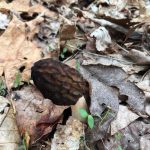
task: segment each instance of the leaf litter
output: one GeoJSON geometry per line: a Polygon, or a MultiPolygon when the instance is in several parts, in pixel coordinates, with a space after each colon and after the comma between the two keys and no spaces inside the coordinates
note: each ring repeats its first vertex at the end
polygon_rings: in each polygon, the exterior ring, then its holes
{"type": "MultiPolygon", "coordinates": [[[[95,147],[102,150],[115,149],[121,150],[122,149],[145,150],[149,147],[150,129],[150,123],[149,119],[150,113],[149,66],[150,60],[149,46],[150,32],[150,4],[148,0],[132,1],[100,0],[96,1],[92,0],[70,0],[19,0],[8,1],[2,0],[0,2],[0,93],[1,97],[0,108],[1,121],[0,126],[0,133],[7,135],[9,130],[9,136],[0,136],[0,149],[9,149],[11,144],[11,149],[26,147],[32,149],[40,149],[43,147],[51,149],[62,149],[62,144],[66,150],[72,149],[72,143],[75,149],[95,149],[95,147]],[[80,72],[83,77],[89,84],[89,90],[86,94],[86,98],[90,99],[87,110],[89,115],[94,121],[89,121],[92,129],[89,128],[87,123],[74,119],[74,114],[71,115],[69,106],[59,106],[52,103],[51,98],[45,99],[34,85],[31,76],[31,68],[36,61],[47,58],[52,58],[66,64],[80,72]]],[[[63,74],[65,66],[61,68],[60,73],[55,74],[54,70],[60,66],[52,65],[53,70],[47,70],[42,67],[43,76],[47,76],[47,72],[53,78],[61,77],[61,82],[57,81],[59,84],[52,83],[56,86],[63,82],[63,86],[59,85],[56,96],[67,91],[67,97],[71,93],[76,94],[77,82],[78,77],[75,79],[69,68],[68,70],[72,75],[69,77],[63,74]],[[74,80],[71,83],[69,78],[74,80]]],[[[75,106],[71,113],[74,113],[79,106],[75,106]]],[[[40,77],[36,76],[37,79],[42,78],[42,74],[40,77]]],[[[63,99],[59,97],[61,102],[65,100],[63,99]]]]}

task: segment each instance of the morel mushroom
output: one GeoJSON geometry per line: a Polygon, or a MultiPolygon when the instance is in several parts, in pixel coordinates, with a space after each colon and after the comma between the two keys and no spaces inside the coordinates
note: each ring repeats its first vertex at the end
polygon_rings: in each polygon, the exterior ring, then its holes
{"type": "Polygon", "coordinates": [[[50,58],[48,59],[44,59],[37,62],[36,62],[32,68],[31,73],[31,78],[33,79],[34,83],[39,90],[40,90],[44,97],[49,99],[53,101],[54,104],[61,105],[72,105],[76,104],[76,103],[80,97],[84,96],[88,104],[89,104],[89,86],[87,81],[83,79],[83,78],[78,71],[58,61],[57,61],[50,58]]]}

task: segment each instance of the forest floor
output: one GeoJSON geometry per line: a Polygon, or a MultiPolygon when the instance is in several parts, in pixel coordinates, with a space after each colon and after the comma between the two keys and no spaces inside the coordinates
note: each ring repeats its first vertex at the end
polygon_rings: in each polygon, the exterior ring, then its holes
{"type": "Polygon", "coordinates": [[[150,149],[150,50],[150,2],[145,0],[51,0],[0,0],[0,150],[79,150],[146,150],[150,149]]]}

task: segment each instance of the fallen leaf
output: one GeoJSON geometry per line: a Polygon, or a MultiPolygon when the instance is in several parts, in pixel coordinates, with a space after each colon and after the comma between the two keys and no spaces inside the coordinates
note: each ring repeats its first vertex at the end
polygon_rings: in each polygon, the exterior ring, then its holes
{"type": "Polygon", "coordinates": [[[109,33],[105,27],[99,27],[99,28],[95,30],[95,31],[90,34],[90,36],[96,38],[96,47],[98,51],[105,51],[108,46],[112,43],[111,38],[109,34],[109,33]]]}
{"type": "Polygon", "coordinates": [[[146,149],[150,147],[150,134],[149,134],[142,136],[140,139],[140,149],[143,150],[148,150],[146,149]]]}
{"type": "Polygon", "coordinates": [[[11,96],[14,101],[13,102],[15,106],[16,110],[16,118],[19,129],[22,135],[23,134],[28,133],[31,139],[31,141],[29,142],[33,143],[40,139],[44,136],[51,132],[60,120],[61,121],[63,111],[68,107],[54,105],[49,99],[44,99],[40,92],[32,86],[27,86],[29,87],[25,87],[22,89],[21,90],[12,92],[11,96]]]}
{"type": "Polygon", "coordinates": [[[20,137],[17,125],[16,123],[14,111],[12,106],[11,105],[11,104],[8,99],[4,98],[5,97],[0,96],[0,149],[3,150],[10,150],[8,149],[14,150],[18,149],[18,144],[19,144],[21,139],[20,138],[20,137]]]}
{"type": "Polygon", "coordinates": [[[1,42],[0,49],[0,65],[2,70],[0,71],[2,74],[4,70],[6,83],[8,89],[10,90],[13,86],[13,83],[15,79],[15,75],[19,70],[22,66],[23,67],[25,68],[22,73],[22,76],[24,76],[24,81],[28,81],[30,78],[30,69],[33,63],[41,58],[41,49],[37,48],[37,46],[29,40],[28,39],[28,34],[29,36],[30,38],[39,30],[35,28],[39,28],[38,27],[36,23],[42,22],[43,19],[40,17],[38,17],[34,20],[30,22],[26,23],[20,21],[17,17],[13,16],[13,18],[11,22],[9,23],[8,27],[0,38],[1,42]],[[29,27],[30,33],[27,32],[27,27],[29,27]],[[12,70],[11,72],[9,71],[12,70]]]}
{"type": "Polygon", "coordinates": [[[90,71],[86,68],[88,66],[81,66],[80,71],[81,73],[84,77],[89,83],[90,89],[90,95],[91,99],[90,110],[91,115],[94,116],[94,125],[95,123],[93,130],[89,129],[86,134],[87,135],[86,137],[92,141],[96,141],[102,138],[104,138],[107,132],[111,122],[116,117],[119,107],[119,101],[117,96],[114,90],[113,89],[102,82],[101,81],[99,77],[95,73],[90,71]],[[102,112],[103,114],[105,110],[106,115],[108,113],[108,115],[102,117],[102,112]],[[110,111],[108,112],[108,108],[110,108],[110,111]]]}
{"type": "Polygon", "coordinates": [[[72,117],[70,117],[67,122],[65,126],[61,125],[59,125],[57,126],[57,130],[55,134],[54,133],[54,138],[52,140],[51,150],[63,150],[61,149],[68,150],[75,150],[79,149],[80,145],[80,140],[82,136],[83,138],[84,134],[84,128],[83,124],[79,121],[75,119],[72,117]]]}
{"type": "Polygon", "coordinates": [[[135,150],[143,148],[147,148],[145,149],[142,150],[147,150],[148,147],[145,145],[149,146],[149,140],[150,128],[150,124],[145,122],[144,120],[136,120],[130,124],[125,128],[118,132],[113,136],[107,137],[108,138],[102,141],[101,139],[98,143],[99,147],[101,147],[101,149],[106,149],[105,147],[107,147],[107,149],[113,149],[113,150],[118,149],[119,145],[122,149],[130,149],[135,150]]]}
{"type": "Polygon", "coordinates": [[[61,40],[66,40],[75,38],[76,28],[76,26],[74,25],[67,24],[63,24],[62,28],[60,32],[61,32],[60,35],[61,40]]]}
{"type": "Polygon", "coordinates": [[[57,14],[56,17],[46,17],[43,22],[39,25],[39,32],[34,36],[34,40],[35,40],[37,45],[42,49],[42,54],[43,54],[45,58],[56,58],[56,60],[59,56],[60,52],[60,39],[59,32],[61,23],[58,21],[57,14]]]}
{"type": "MultiPolygon", "coordinates": [[[[116,87],[118,90],[119,94],[118,96],[120,100],[127,103],[131,110],[132,110],[138,114],[141,115],[145,115],[145,103],[146,101],[144,93],[133,83],[127,80],[128,76],[121,68],[116,67],[112,66],[96,65],[88,65],[83,67],[87,70],[87,72],[91,73],[91,75],[95,76],[100,81],[104,84],[110,87],[116,87]]],[[[84,75],[85,77],[85,74],[84,75]]]]}
{"type": "Polygon", "coordinates": [[[91,64],[95,65],[99,64],[107,66],[114,66],[122,68],[123,70],[129,74],[137,73],[141,71],[145,70],[149,67],[145,66],[142,66],[136,65],[131,62],[128,61],[121,56],[121,58],[119,54],[119,59],[117,54],[117,56],[115,55],[98,55],[86,52],[83,52],[83,57],[82,61],[83,60],[82,64],[85,65],[93,65],[91,64]]]}
{"type": "Polygon", "coordinates": [[[23,11],[27,11],[29,8],[30,0],[21,0],[17,1],[19,0],[14,0],[10,3],[8,3],[4,0],[1,0],[0,4],[0,8],[4,8],[10,10],[23,11]]]}
{"type": "Polygon", "coordinates": [[[120,132],[118,131],[126,127],[135,120],[139,117],[138,115],[134,113],[125,106],[121,105],[119,105],[119,110],[117,116],[115,120],[111,122],[111,135],[113,135],[118,132],[120,132]]]}

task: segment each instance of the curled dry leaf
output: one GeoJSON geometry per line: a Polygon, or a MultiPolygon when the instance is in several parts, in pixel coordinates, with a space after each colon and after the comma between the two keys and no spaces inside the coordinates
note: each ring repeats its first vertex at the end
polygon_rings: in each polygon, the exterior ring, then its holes
{"type": "Polygon", "coordinates": [[[31,143],[33,143],[40,139],[44,136],[51,132],[52,130],[61,119],[63,111],[68,107],[62,107],[55,105],[48,99],[44,99],[40,92],[38,90],[31,86],[29,86],[24,88],[19,91],[12,92],[12,97],[16,110],[16,118],[19,129],[22,134],[25,134],[26,132],[30,135],[31,139],[31,143]]]}
{"type": "Polygon", "coordinates": [[[15,116],[13,108],[11,105],[11,104],[8,99],[4,98],[5,97],[0,96],[0,150],[14,150],[18,149],[18,144],[19,144],[21,139],[20,138],[20,137],[17,125],[16,124],[15,116]]]}
{"type": "Polygon", "coordinates": [[[36,44],[32,43],[31,40],[28,40],[28,35],[30,39],[34,36],[32,35],[38,32],[38,27],[37,25],[38,23],[43,21],[44,20],[40,17],[38,17],[34,20],[30,22],[26,23],[20,21],[17,17],[13,16],[13,18],[11,22],[9,23],[8,27],[0,38],[1,42],[0,47],[0,65],[2,70],[0,72],[3,73],[3,71],[4,71],[7,88],[10,89],[13,87],[13,83],[15,79],[15,76],[18,71],[21,67],[24,67],[25,68],[22,73],[22,76],[24,81],[28,81],[30,77],[30,69],[33,63],[41,58],[41,50],[38,48],[37,48],[36,44]]]}
{"type": "Polygon", "coordinates": [[[122,68],[123,70],[129,74],[137,73],[148,68],[147,66],[143,66],[133,65],[133,63],[131,62],[129,62],[125,59],[119,56],[119,58],[115,56],[111,55],[103,56],[105,55],[96,55],[89,53],[85,53],[84,51],[83,55],[83,59],[84,57],[82,64],[85,65],[95,65],[99,64],[107,66],[114,66],[122,68]]]}
{"type": "Polygon", "coordinates": [[[109,34],[109,33],[105,27],[100,27],[97,29],[93,32],[92,32],[90,36],[93,37],[97,38],[96,39],[96,47],[98,51],[105,51],[108,46],[112,43],[111,38],[109,34]]]}
{"type": "Polygon", "coordinates": [[[133,111],[140,115],[145,115],[145,103],[146,101],[145,96],[142,90],[141,90],[133,83],[127,80],[128,76],[121,68],[116,67],[112,66],[96,65],[88,65],[83,67],[85,68],[85,69],[92,74],[101,81],[101,82],[110,87],[115,87],[118,93],[118,97],[122,102],[126,102],[129,105],[130,109],[135,110],[133,111]]]}

